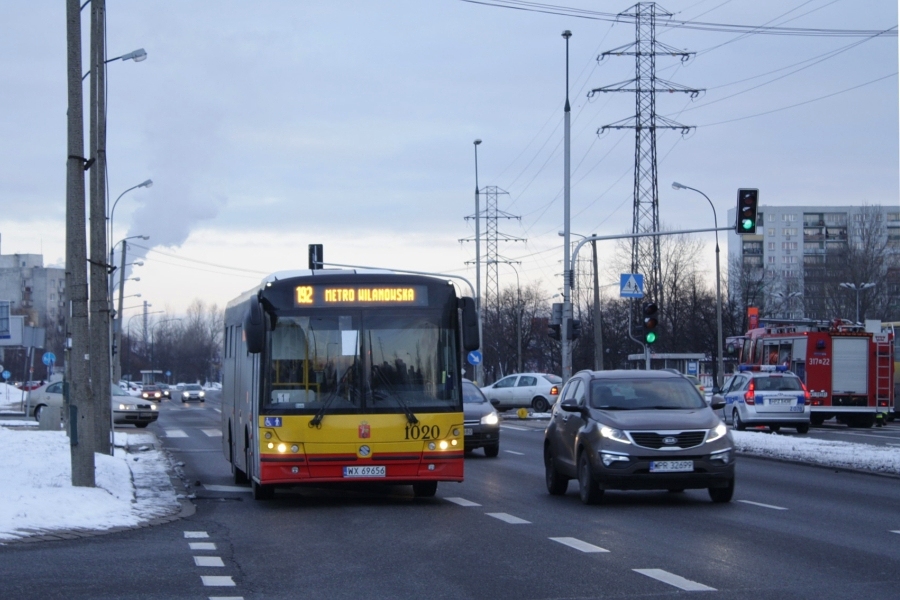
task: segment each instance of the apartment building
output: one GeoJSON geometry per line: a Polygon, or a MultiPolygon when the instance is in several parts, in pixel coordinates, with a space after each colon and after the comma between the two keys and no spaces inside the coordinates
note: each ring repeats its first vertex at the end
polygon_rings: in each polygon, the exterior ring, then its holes
{"type": "MultiPolygon", "coordinates": [[[[750,303],[765,308],[765,317],[834,319],[836,312],[842,312],[841,317],[854,319],[855,315],[849,308],[856,304],[855,290],[839,289],[838,279],[860,284],[858,277],[878,279],[871,294],[879,294],[878,298],[866,299],[873,311],[892,312],[900,308],[900,206],[770,206],[760,206],[756,235],[728,234],[729,284],[732,293],[745,287],[748,280],[757,284],[758,295],[750,299],[750,303]],[[862,269],[853,269],[847,257],[874,245],[885,250],[886,258],[884,269],[866,272],[862,269]]],[[[728,212],[729,222],[734,222],[735,208],[728,212]]],[[[869,318],[892,318],[887,314],[873,315],[869,318]]]]}
{"type": "Polygon", "coordinates": [[[42,254],[0,254],[0,301],[9,303],[9,314],[25,316],[25,325],[45,328],[47,342],[63,337],[65,321],[65,269],[61,267],[44,267],[42,254]]]}

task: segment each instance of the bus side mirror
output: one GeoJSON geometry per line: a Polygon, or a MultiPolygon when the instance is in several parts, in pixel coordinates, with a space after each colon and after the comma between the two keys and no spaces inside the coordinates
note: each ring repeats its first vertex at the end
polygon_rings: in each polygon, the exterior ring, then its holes
{"type": "Polygon", "coordinates": [[[463,347],[466,352],[480,349],[480,341],[479,337],[477,311],[475,307],[475,302],[473,298],[465,297],[459,299],[459,307],[462,312],[462,339],[463,347]]]}
{"type": "Polygon", "coordinates": [[[243,326],[248,352],[252,354],[257,354],[261,352],[263,347],[265,334],[265,327],[264,312],[258,297],[254,296],[249,299],[249,306],[243,320],[243,326]]]}

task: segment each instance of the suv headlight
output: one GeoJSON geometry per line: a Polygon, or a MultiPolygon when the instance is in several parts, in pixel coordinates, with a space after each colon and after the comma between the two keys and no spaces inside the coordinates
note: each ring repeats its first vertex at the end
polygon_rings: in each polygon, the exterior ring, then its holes
{"type": "Polygon", "coordinates": [[[498,425],[499,421],[498,413],[496,411],[492,411],[492,412],[482,417],[480,421],[481,425],[498,425]]]}
{"type": "Polygon", "coordinates": [[[721,423],[711,430],[709,435],[706,441],[708,443],[715,441],[725,436],[727,432],[727,428],[724,423],[721,423]]]}
{"type": "Polygon", "coordinates": [[[600,429],[600,433],[602,437],[625,444],[630,444],[631,442],[621,430],[607,426],[601,424],[600,429]]]}

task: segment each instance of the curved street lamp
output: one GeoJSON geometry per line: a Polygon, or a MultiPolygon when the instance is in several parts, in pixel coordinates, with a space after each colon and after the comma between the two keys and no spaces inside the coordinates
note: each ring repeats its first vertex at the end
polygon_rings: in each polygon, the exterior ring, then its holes
{"type": "MultiPolygon", "coordinates": [[[[724,380],[723,341],[722,312],[721,284],[720,267],[720,250],[718,238],[718,231],[715,232],[716,246],[715,250],[716,256],[716,302],[717,324],[717,367],[716,382],[715,389],[721,390],[724,380]]],[[[686,189],[694,191],[702,195],[709,202],[714,214],[714,226],[718,230],[716,209],[709,197],[700,190],[676,182],[672,182],[672,188],[676,190],[686,189]]]]}
{"type": "MultiPolygon", "coordinates": [[[[147,58],[148,54],[142,47],[129,53],[116,57],[104,60],[104,64],[112,62],[116,60],[132,60],[135,62],[141,62],[147,58]]],[[[82,80],[83,81],[89,76],[91,71],[89,70],[83,75],[82,80]]]]}
{"type": "Polygon", "coordinates": [[[856,292],[856,317],[855,322],[860,323],[860,293],[861,291],[875,287],[876,283],[863,283],[859,284],[851,283],[840,283],[839,287],[852,290],[856,292]]]}

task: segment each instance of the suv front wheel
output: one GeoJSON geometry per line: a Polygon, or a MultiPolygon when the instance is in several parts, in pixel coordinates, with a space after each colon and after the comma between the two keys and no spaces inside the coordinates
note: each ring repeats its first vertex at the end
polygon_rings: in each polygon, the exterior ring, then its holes
{"type": "Polygon", "coordinates": [[[593,474],[588,454],[589,450],[585,450],[580,453],[578,464],[579,494],[583,503],[588,505],[599,503],[604,491],[600,489],[598,483],[593,474]]]}
{"type": "Polygon", "coordinates": [[[714,503],[727,503],[731,501],[733,496],[735,481],[733,476],[729,481],[727,487],[716,488],[712,487],[708,488],[708,492],[711,499],[714,503]]]}
{"type": "Polygon", "coordinates": [[[568,478],[562,475],[554,466],[552,454],[548,445],[544,450],[545,474],[546,485],[549,493],[552,495],[564,495],[568,487],[568,478]]]}

